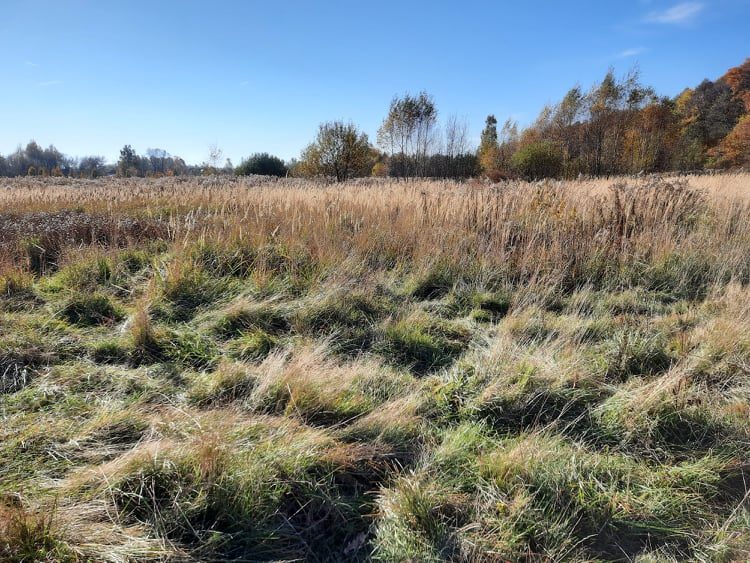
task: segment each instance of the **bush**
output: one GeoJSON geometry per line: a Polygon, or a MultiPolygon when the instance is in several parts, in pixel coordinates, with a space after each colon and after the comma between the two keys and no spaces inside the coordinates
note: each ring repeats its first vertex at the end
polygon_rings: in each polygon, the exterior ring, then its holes
{"type": "Polygon", "coordinates": [[[521,176],[528,180],[558,177],[562,171],[562,157],[558,148],[555,144],[547,141],[542,141],[525,146],[513,155],[512,160],[512,165],[521,176]]]}
{"type": "Polygon", "coordinates": [[[288,170],[283,160],[267,153],[255,153],[248,158],[243,160],[240,165],[235,168],[235,174],[239,176],[248,175],[260,175],[281,177],[286,176],[288,170]]]}

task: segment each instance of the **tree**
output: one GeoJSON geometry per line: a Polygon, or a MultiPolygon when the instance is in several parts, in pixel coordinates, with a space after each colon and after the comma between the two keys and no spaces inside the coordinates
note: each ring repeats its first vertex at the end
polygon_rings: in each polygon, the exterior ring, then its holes
{"type": "Polygon", "coordinates": [[[241,164],[236,167],[235,172],[236,175],[261,175],[282,177],[287,174],[287,168],[283,160],[267,153],[255,153],[248,158],[242,160],[241,164]]]}
{"type": "Polygon", "coordinates": [[[415,97],[407,93],[403,98],[395,97],[391,102],[388,113],[380,127],[377,134],[378,145],[389,154],[392,169],[391,174],[397,176],[424,176],[426,172],[427,157],[435,141],[435,130],[438,112],[431,96],[424,91],[415,97]]]}
{"type": "Polygon", "coordinates": [[[485,122],[485,126],[481,134],[478,155],[479,162],[482,170],[486,175],[490,175],[499,169],[499,148],[497,128],[497,120],[494,115],[488,115],[485,122]]]}
{"type": "Polygon", "coordinates": [[[562,156],[559,148],[553,143],[549,141],[538,141],[525,146],[513,155],[512,164],[519,174],[528,180],[558,177],[562,171],[562,156]]]}
{"type": "Polygon", "coordinates": [[[732,131],[723,139],[715,151],[712,153],[718,166],[725,167],[733,167],[746,166],[750,165],[750,113],[743,116],[732,131]]]}
{"type": "Polygon", "coordinates": [[[95,178],[99,176],[104,165],[105,161],[104,157],[98,156],[88,156],[81,159],[78,165],[78,171],[82,176],[90,178],[95,178]]]}
{"type": "Polygon", "coordinates": [[[746,111],[750,113],[750,57],[741,65],[732,68],[722,77],[721,81],[727,84],[731,89],[735,97],[743,102],[746,111]]]}
{"type": "Polygon", "coordinates": [[[128,177],[138,174],[139,158],[134,149],[129,145],[125,145],[120,151],[120,158],[117,165],[117,172],[118,176],[128,177]]]}
{"type": "Polygon", "coordinates": [[[371,154],[371,147],[366,134],[357,130],[353,124],[340,121],[334,121],[321,124],[315,141],[306,147],[302,153],[299,171],[302,175],[311,176],[325,176],[332,177],[339,181],[344,181],[350,178],[369,175],[373,165],[371,154]]]}
{"type": "Polygon", "coordinates": [[[156,175],[166,175],[168,162],[170,160],[170,156],[168,152],[162,149],[156,148],[150,148],[146,150],[146,156],[148,159],[151,171],[156,175]]]}

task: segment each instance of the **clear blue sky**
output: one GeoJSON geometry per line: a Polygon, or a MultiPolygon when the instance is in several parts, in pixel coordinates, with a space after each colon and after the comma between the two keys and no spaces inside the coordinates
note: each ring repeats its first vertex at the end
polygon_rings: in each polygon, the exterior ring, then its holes
{"type": "Polygon", "coordinates": [[[123,144],[130,143],[140,154],[149,147],[160,147],[193,163],[205,160],[213,142],[237,163],[243,155],[265,150],[285,158],[296,157],[323,120],[353,120],[373,138],[394,94],[426,90],[434,96],[441,116],[456,114],[468,120],[473,138],[477,139],[487,113],[529,124],[544,104],[558,100],[575,82],[588,87],[612,66],[621,74],[637,62],[644,82],[654,86],[659,93],[673,95],[705,78],[715,78],[750,55],[750,0],[683,1],[456,1],[304,2],[300,1],[82,0],[1,0],[0,5],[0,153],[6,154],[31,138],[71,155],[99,154],[114,160],[123,144]]]}

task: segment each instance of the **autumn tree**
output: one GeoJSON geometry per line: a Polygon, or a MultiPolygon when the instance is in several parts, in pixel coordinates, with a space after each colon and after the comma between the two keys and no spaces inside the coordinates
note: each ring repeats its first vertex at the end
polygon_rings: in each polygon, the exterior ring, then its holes
{"type": "Polygon", "coordinates": [[[478,155],[479,163],[483,172],[488,176],[498,170],[499,160],[499,150],[497,126],[497,120],[494,115],[488,115],[485,122],[485,126],[481,134],[478,155]]]}
{"type": "Polygon", "coordinates": [[[304,176],[321,176],[332,177],[339,181],[344,181],[351,178],[370,175],[373,165],[371,148],[367,135],[359,130],[351,123],[345,123],[341,121],[335,121],[320,124],[316,139],[302,151],[300,160],[299,171],[304,176]]]}
{"type": "Polygon", "coordinates": [[[721,142],[711,154],[718,167],[733,167],[750,166],[750,112],[742,117],[733,129],[721,142]]]}

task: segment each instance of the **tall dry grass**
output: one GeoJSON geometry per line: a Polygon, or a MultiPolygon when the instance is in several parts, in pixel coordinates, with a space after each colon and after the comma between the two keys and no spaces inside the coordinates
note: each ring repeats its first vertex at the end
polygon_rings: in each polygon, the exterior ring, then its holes
{"type": "Polygon", "coordinates": [[[629,276],[644,276],[643,268],[668,262],[673,255],[692,256],[696,270],[685,275],[715,277],[748,276],[749,205],[750,175],[739,174],[674,178],[630,178],[573,182],[513,183],[494,185],[440,181],[402,182],[371,180],[339,184],[319,184],[298,180],[235,179],[231,178],[105,179],[93,181],[54,179],[6,179],[0,190],[0,255],[2,269],[51,267],[64,260],[65,250],[82,246],[121,247],[158,239],[178,248],[198,242],[219,252],[272,248],[326,270],[344,263],[354,270],[400,267],[414,270],[439,264],[461,271],[483,272],[483,276],[523,284],[541,280],[547,284],[630,283],[629,276]]]}

